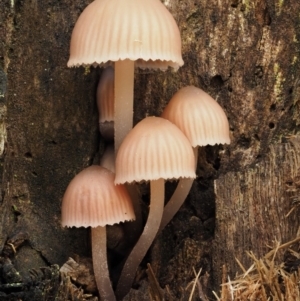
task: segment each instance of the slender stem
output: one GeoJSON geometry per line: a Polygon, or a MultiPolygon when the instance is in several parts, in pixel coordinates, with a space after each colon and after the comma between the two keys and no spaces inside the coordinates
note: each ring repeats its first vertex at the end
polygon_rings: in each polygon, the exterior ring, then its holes
{"type": "Polygon", "coordinates": [[[129,223],[124,223],[124,228],[129,242],[135,243],[140,235],[141,235],[143,228],[143,221],[141,207],[141,198],[138,185],[135,183],[129,183],[131,184],[126,184],[126,187],[131,198],[135,215],[136,219],[133,221],[129,223]]]}
{"type": "Polygon", "coordinates": [[[106,231],[106,227],[102,227],[98,226],[98,227],[92,229],[92,248],[93,266],[95,278],[98,290],[100,295],[100,299],[103,301],[116,301],[116,298],[110,280],[108,266],[107,262],[106,231]]]}
{"type": "Polygon", "coordinates": [[[114,86],[115,92],[115,106],[114,104],[115,116],[114,120],[115,126],[115,154],[117,153],[118,149],[124,138],[132,128],[133,122],[133,103],[134,81],[134,61],[128,60],[123,60],[115,62],[115,82],[114,86]]]}
{"type": "Polygon", "coordinates": [[[118,300],[121,300],[129,291],[131,287],[134,280],[137,269],[140,263],[146,254],[154,239],[157,233],[161,220],[163,210],[164,202],[164,179],[159,179],[157,180],[151,181],[150,185],[151,189],[151,193],[150,208],[148,218],[144,229],[137,243],[131,252],[126,261],[124,266],[117,286],[116,295],[118,300]]]}
{"type": "MultiPolygon", "coordinates": [[[[131,199],[136,218],[135,220],[129,223],[124,223],[123,227],[124,226],[127,239],[129,243],[135,243],[142,231],[143,226],[143,222],[140,202],[141,198],[137,184],[133,183],[129,183],[131,184],[126,184],[127,189],[131,199]]],[[[100,161],[100,165],[106,168],[115,173],[115,159],[114,148],[112,145],[108,145],[100,161]]]]}
{"type": "Polygon", "coordinates": [[[100,160],[100,166],[101,166],[109,170],[114,173],[115,173],[115,160],[114,145],[112,144],[108,144],[106,147],[105,151],[104,151],[103,155],[100,160]]]}
{"type": "MultiPolygon", "coordinates": [[[[171,220],[178,211],[184,202],[188,195],[192,186],[194,179],[190,178],[184,178],[180,179],[175,191],[174,192],[171,198],[164,208],[162,219],[158,232],[160,233],[171,220]]],[[[195,170],[196,170],[198,158],[198,146],[197,146],[193,148],[195,160],[195,170]]]]}

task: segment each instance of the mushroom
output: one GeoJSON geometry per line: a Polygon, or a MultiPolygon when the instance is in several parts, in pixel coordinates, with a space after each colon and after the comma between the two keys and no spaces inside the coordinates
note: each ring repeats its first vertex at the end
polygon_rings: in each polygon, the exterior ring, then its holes
{"type": "Polygon", "coordinates": [[[180,32],[173,17],[160,0],[95,0],[85,8],[76,23],[72,33],[68,66],[93,65],[103,65],[115,62],[115,152],[132,127],[133,121],[133,101],[134,67],[164,69],[170,67],[177,69],[182,65],[180,32]]]}
{"type": "Polygon", "coordinates": [[[114,148],[113,144],[108,144],[100,160],[100,166],[101,166],[109,170],[114,173],[115,173],[115,159],[114,148]]]}
{"type": "Polygon", "coordinates": [[[146,181],[150,181],[151,198],[150,199],[150,207],[147,221],[142,234],[125,262],[120,278],[117,285],[116,294],[117,298],[121,299],[127,294],[131,287],[138,266],[142,260],[154,239],[157,233],[161,220],[164,204],[164,179],[195,178],[195,160],[191,145],[185,135],[173,124],[168,120],[158,117],[147,117],[138,123],[129,133],[125,138],[119,149],[116,159],[116,174],[115,183],[117,184],[146,181]]]}
{"type": "MultiPolygon", "coordinates": [[[[140,203],[141,198],[139,192],[137,185],[131,184],[127,184],[126,187],[128,191],[131,198],[136,218],[132,223],[124,223],[123,227],[127,237],[127,243],[130,244],[135,242],[141,233],[143,225],[142,214],[140,203]]],[[[107,145],[103,155],[100,161],[100,165],[104,167],[113,172],[115,172],[115,157],[114,148],[112,144],[107,145]]]]}
{"type": "Polygon", "coordinates": [[[114,301],[116,300],[109,277],[109,273],[107,261],[106,232],[106,225],[110,225],[135,219],[134,213],[130,198],[125,186],[121,185],[114,185],[114,174],[108,170],[102,167],[93,165],[83,170],[75,176],[68,186],[64,195],[62,203],[62,225],[69,227],[92,227],[92,249],[93,265],[96,283],[100,294],[101,300],[114,301]]]}
{"type": "Polygon", "coordinates": [[[107,140],[112,141],[114,138],[114,68],[110,67],[105,68],[102,74],[97,87],[97,104],[99,115],[99,129],[102,136],[107,140]]]}
{"type": "MultiPolygon", "coordinates": [[[[112,141],[114,140],[114,69],[110,66],[105,68],[102,74],[98,84],[97,91],[97,103],[99,114],[99,129],[101,134],[105,140],[112,141]]],[[[131,197],[133,203],[134,211],[136,216],[136,220],[132,223],[124,225],[125,228],[127,228],[128,240],[129,243],[135,241],[140,234],[142,229],[142,215],[140,205],[140,197],[138,189],[135,185],[127,185],[127,189],[131,197]]],[[[106,149],[100,162],[100,165],[107,168],[113,172],[115,172],[115,158],[114,147],[111,143],[106,149]]]]}
{"type": "MultiPolygon", "coordinates": [[[[229,144],[230,142],[228,120],[222,108],[214,99],[201,89],[193,86],[189,86],[181,89],[174,95],[165,109],[161,116],[169,120],[177,126],[187,137],[193,147],[195,158],[195,171],[197,166],[198,152],[198,146],[221,144],[229,144]]],[[[193,179],[188,178],[180,180],[176,189],[170,200],[165,207],[159,231],[161,231],[169,222],[180,208],[187,196],[191,188],[193,181],[193,179]]]]}

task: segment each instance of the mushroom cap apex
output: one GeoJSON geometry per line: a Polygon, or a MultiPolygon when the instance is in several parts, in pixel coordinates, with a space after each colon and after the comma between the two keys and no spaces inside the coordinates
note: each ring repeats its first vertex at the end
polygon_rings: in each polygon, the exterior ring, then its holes
{"type": "Polygon", "coordinates": [[[199,146],[221,144],[229,144],[230,140],[229,125],[227,117],[221,106],[208,94],[201,89],[193,86],[188,86],[181,89],[175,93],[164,110],[161,116],[167,119],[176,125],[188,138],[193,147],[199,146]]]}
{"type": "Polygon", "coordinates": [[[168,120],[158,117],[147,117],[138,123],[128,134],[120,146],[116,159],[116,175],[115,184],[156,180],[161,178],[166,179],[195,178],[195,160],[193,150],[191,144],[182,132],[173,124],[168,120]]]}
{"type": "Polygon", "coordinates": [[[125,0],[121,1],[117,0],[95,0],[87,6],[79,17],[76,23],[72,33],[70,49],[70,57],[68,63],[68,67],[74,67],[91,65],[96,66],[98,65],[103,66],[119,60],[123,60],[127,59],[135,61],[135,66],[143,68],[166,69],[169,67],[176,69],[183,65],[181,53],[181,39],[179,30],[173,17],[164,5],[158,0],[125,0]]]}
{"type": "Polygon", "coordinates": [[[104,167],[93,165],[83,170],[75,176],[69,184],[64,195],[62,203],[62,225],[69,227],[94,227],[110,225],[135,219],[133,208],[130,197],[124,185],[115,185],[114,182],[115,175],[104,167]]]}

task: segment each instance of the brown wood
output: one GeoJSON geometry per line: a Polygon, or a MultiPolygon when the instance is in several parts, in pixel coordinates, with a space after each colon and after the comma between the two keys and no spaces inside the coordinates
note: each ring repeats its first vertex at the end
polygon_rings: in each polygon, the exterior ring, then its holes
{"type": "MultiPolygon", "coordinates": [[[[242,263],[246,270],[252,265],[252,260],[246,255],[246,251],[252,251],[259,258],[265,255],[271,248],[275,247],[276,242],[285,243],[300,235],[300,223],[298,202],[299,204],[300,156],[300,136],[293,136],[285,143],[281,143],[270,146],[268,154],[265,159],[241,172],[230,172],[219,177],[215,182],[216,204],[217,210],[213,262],[215,271],[221,270],[222,265],[227,263],[229,275],[232,279],[236,272],[243,273],[235,260],[236,258],[242,263]]],[[[220,282],[222,276],[218,272],[218,281],[220,282]]],[[[283,262],[283,257],[279,256],[278,260],[283,262]]]]}

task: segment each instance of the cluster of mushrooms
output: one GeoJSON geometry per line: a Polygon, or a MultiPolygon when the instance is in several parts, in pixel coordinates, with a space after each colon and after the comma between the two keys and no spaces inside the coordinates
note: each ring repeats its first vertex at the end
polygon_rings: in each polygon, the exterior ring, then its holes
{"type": "Polygon", "coordinates": [[[113,301],[122,299],[130,290],[138,267],[156,236],[168,223],[176,213],[186,199],[196,175],[198,146],[230,143],[228,120],[220,105],[201,89],[191,86],[180,89],[172,98],[160,117],[146,117],[133,128],[133,103],[134,67],[165,70],[170,67],[176,70],[182,65],[180,32],[173,17],[160,0],[94,0],[81,14],[75,25],[71,39],[69,67],[87,66],[91,65],[105,67],[98,85],[97,94],[100,132],[105,139],[114,140],[114,148],[107,148],[99,166],[93,165],[80,172],[70,183],[63,198],[62,207],[62,225],[70,227],[92,227],[92,252],[94,273],[101,300],[113,301]],[[150,181],[150,202],[147,220],[140,236],[124,263],[115,291],[111,283],[107,261],[106,225],[129,222],[140,217],[139,199],[136,190],[136,182],[150,181]],[[178,185],[169,201],[164,203],[164,181],[179,179],[178,185]]]}

